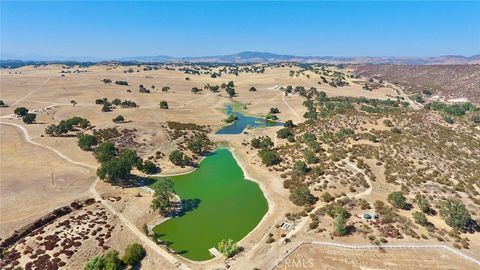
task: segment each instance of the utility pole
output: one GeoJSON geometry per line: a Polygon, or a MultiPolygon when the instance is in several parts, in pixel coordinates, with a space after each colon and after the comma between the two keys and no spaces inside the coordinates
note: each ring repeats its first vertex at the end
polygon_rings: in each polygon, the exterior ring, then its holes
{"type": "Polygon", "coordinates": [[[53,170],[51,173],[52,187],[55,188],[55,184],[54,179],[53,170]]]}

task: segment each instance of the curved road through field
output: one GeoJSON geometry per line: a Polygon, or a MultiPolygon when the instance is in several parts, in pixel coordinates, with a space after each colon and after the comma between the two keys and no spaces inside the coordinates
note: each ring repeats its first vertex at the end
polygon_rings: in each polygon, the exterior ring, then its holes
{"type": "MultiPolygon", "coordinates": [[[[149,247],[153,250],[160,256],[164,258],[171,263],[176,266],[180,269],[190,269],[189,267],[181,262],[173,255],[169,253],[155,243],[142,232],[133,224],[126,218],[122,214],[118,212],[110,205],[104,200],[101,197],[96,190],[95,187],[99,180],[98,177],[89,189],[93,196],[96,200],[101,202],[103,206],[109,210],[112,214],[116,216],[123,222],[125,226],[131,230],[145,245],[149,247]]],[[[18,124],[6,122],[0,122],[0,124],[8,125],[13,126],[21,130],[24,138],[27,142],[32,144],[52,151],[65,161],[74,165],[84,167],[91,169],[96,170],[96,167],[85,163],[75,161],[70,158],[54,148],[49,146],[38,143],[32,140],[27,130],[24,126],[18,124]]]]}

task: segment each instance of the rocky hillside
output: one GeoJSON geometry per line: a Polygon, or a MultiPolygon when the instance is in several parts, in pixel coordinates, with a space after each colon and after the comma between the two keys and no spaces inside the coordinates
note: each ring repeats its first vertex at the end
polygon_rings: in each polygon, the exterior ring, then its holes
{"type": "Polygon", "coordinates": [[[380,79],[397,84],[404,87],[405,91],[410,94],[419,94],[426,90],[431,91],[432,95],[437,95],[444,96],[448,99],[461,98],[466,98],[472,102],[476,103],[480,103],[480,65],[387,65],[352,65],[352,67],[358,75],[367,77],[380,79]]]}

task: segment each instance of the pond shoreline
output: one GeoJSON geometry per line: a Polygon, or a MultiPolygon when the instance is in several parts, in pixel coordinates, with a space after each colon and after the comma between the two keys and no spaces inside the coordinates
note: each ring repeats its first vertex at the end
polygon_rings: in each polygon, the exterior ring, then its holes
{"type": "MultiPolygon", "coordinates": [[[[258,187],[262,195],[266,202],[266,211],[260,220],[253,229],[249,230],[247,234],[238,240],[239,246],[242,246],[242,243],[246,243],[247,239],[254,233],[258,231],[256,230],[263,225],[270,216],[272,211],[275,207],[273,201],[267,192],[263,182],[260,181],[254,177],[250,174],[239,153],[234,147],[227,142],[226,146],[223,145],[216,148],[212,153],[220,149],[225,149],[229,151],[235,161],[237,166],[241,169],[243,180],[250,181],[254,182],[258,187]]],[[[209,156],[203,156],[199,162],[199,166],[187,171],[178,173],[166,174],[156,174],[148,177],[162,177],[177,176],[189,174],[194,172],[200,167],[203,160],[209,156]]],[[[181,254],[175,254],[183,260],[196,264],[200,264],[211,263],[211,262],[221,258],[215,257],[205,260],[193,260],[180,255],[181,254]]],[[[148,231],[153,234],[153,228],[171,219],[171,217],[161,217],[155,222],[148,224],[147,223],[148,231]]],[[[147,186],[143,187],[147,189],[151,192],[154,190],[147,186]]]]}

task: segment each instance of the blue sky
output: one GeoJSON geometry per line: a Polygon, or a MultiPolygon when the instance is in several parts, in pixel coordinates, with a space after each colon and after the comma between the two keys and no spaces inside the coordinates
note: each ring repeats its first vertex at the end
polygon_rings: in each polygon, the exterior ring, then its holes
{"type": "Polygon", "coordinates": [[[1,53],[77,56],[90,56],[106,58],[146,55],[199,56],[229,54],[247,50],[299,55],[332,56],[429,56],[452,54],[471,55],[480,53],[480,2],[118,2],[11,2],[1,1],[1,53]]]}

